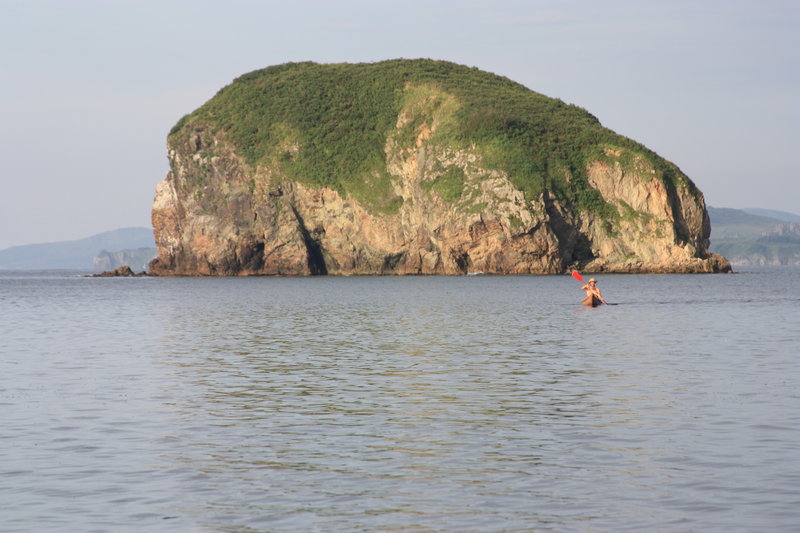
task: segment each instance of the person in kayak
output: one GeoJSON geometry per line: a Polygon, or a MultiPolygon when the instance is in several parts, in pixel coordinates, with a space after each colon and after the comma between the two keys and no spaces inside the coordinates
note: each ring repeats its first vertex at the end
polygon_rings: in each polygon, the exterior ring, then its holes
{"type": "Polygon", "coordinates": [[[600,304],[600,302],[607,304],[601,293],[600,288],[596,286],[597,280],[594,278],[590,278],[587,284],[583,285],[582,290],[586,291],[586,295],[582,302],[585,305],[594,307],[600,304]]]}

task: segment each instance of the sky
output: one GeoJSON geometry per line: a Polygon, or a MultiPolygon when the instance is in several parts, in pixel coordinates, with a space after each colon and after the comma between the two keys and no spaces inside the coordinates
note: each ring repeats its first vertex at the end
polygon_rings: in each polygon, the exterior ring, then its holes
{"type": "Polygon", "coordinates": [[[369,62],[399,58],[432,58],[472,66],[516,80],[532,90],[587,109],[610,129],[642,143],[680,167],[701,189],[709,206],[738,208],[759,207],[800,213],[800,185],[796,153],[800,147],[800,3],[793,0],[603,0],[338,0],[334,1],[174,0],[0,0],[0,247],[78,239],[120,227],[149,226],[155,186],[168,172],[166,137],[172,125],[243,73],[288,61],[369,62]]]}

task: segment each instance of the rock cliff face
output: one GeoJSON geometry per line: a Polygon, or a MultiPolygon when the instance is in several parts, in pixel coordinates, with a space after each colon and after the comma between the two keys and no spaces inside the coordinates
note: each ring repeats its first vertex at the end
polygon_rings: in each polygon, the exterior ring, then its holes
{"type": "Polygon", "coordinates": [[[158,253],[149,270],[157,275],[240,275],[538,273],[560,273],[575,267],[587,272],[717,272],[731,269],[725,258],[708,253],[710,225],[701,193],[679,170],[633,142],[605,130],[585,111],[569,107],[569,124],[583,120],[593,142],[579,141],[580,157],[565,156],[560,123],[536,123],[525,110],[528,97],[555,113],[567,107],[498,77],[442,62],[403,61],[363,65],[284,65],[244,76],[175,127],[168,148],[171,170],[157,188],[152,214],[158,253]],[[467,82],[448,83],[452,76],[478,76],[484,91],[495,83],[514,91],[511,106],[486,118],[485,108],[457,88],[467,82]],[[363,75],[392,87],[380,111],[374,112],[346,88],[348,83],[365,84],[363,75]],[[351,146],[352,159],[342,158],[337,146],[351,135],[360,136],[364,150],[351,146]],[[224,116],[225,99],[234,94],[244,118],[224,116]],[[308,107],[311,122],[282,111],[293,106],[308,107]],[[250,137],[242,137],[241,121],[252,121],[250,137]],[[526,161],[528,146],[535,165],[511,164],[510,160],[526,161]],[[314,136],[325,125],[336,138],[314,136]],[[519,130],[537,130],[536,137],[517,134],[519,130]],[[329,118],[330,109],[342,107],[340,114],[329,118]],[[292,88],[297,88],[299,103],[292,101],[292,88]],[[515,125],[515,106],[523,108],[515,125]]]}

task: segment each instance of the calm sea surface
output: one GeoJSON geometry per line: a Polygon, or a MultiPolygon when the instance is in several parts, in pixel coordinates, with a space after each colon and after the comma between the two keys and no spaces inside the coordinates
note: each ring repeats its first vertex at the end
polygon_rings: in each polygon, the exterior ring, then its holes
{"type": "Polygon", "coordinates": [[[62,273],[0,272],[0,529],[4,532],[440,532],[796,531],[800,520],[800,269],[775,268],[724,275],[598,276],[606,299],[618,306],[582,308],[580,284],[568,276],[185,279],[93,279],[62,273]]]}

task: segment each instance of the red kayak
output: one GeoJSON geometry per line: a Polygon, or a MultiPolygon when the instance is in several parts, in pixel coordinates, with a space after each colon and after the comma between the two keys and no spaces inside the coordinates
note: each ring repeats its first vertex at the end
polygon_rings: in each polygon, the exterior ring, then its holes
{"type": "Polygon", "coordinates": [[[582,304],[585,306],[590,307],[596,307],[602,304],[602,302],[597,296],[593,295],[588,295],[582,300],[582,304]]]}

